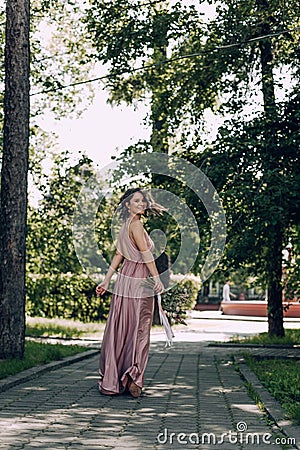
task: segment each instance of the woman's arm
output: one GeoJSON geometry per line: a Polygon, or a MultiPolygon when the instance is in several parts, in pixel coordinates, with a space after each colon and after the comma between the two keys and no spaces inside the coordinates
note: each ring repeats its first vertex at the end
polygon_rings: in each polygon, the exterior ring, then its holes
{"type": "Polygon", "coordinates": [[[97,296],[100,296],[104,294],[107,290],[112,276],[122,261],[123,257],[117,250],[111,262],[111,264],[103,282],[99,284],[96,288],[96,292],[97,296]]]}
{"type": "Polygon", "coordinates": [[[135,242],[138,248],[142,254],[144,261],[154,281],[154,291],[158,293],[163,293],[164,287],[160,279],[159,275],[154,259],[152,252],[148,248],[145,236],[145,232],[142,223],[138,220],[135,221],[130,224],[130,230],[131,236],[135,242]]]}

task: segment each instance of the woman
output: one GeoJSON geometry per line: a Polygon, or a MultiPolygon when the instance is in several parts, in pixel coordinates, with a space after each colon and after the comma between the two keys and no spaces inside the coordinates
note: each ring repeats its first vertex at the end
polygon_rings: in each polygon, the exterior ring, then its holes
{"type": "Polygon", "coordinates": [[[117,249],[105,278],[103,282],[96,287],[97,296],[101,296],[107,291],[111,277],[121,263],[122,265],[115,284],[109,313],[101,347],[99,389],[101,393],[109,395],[120,394],[128,390],[134,398],[141,395],[144,379],[144,374],[148,358],[150,342],[150,333],[154,304],[154,292],[161,293],[164,289],[157,270],[152,253],[154,248],[153,242],[145,231],[140,217],[149,213],[160,214],[166,209],[155,203],[149,194],[138,188],[127,190],[123,196],[119,207],[123,221],[119,234],[117,249]],[[146,280],[150,275],[153,279],[153,289],[147,288],[146,280]]]}

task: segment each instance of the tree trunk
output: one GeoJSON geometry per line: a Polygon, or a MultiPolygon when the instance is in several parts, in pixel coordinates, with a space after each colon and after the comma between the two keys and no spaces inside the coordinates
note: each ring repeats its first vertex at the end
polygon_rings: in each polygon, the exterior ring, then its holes
{"type": "Polygon", "coordinates": [[[282,232],[278,227],[277,230],[273,230],[274,243],[268,251],[269,262],[268,281],[268,332],[270,336],[274,336],[283,337],[284,335],[283,319],[282,288],[281,282],[282,276],[282,232]]]}
{"type": "Polygon", "coordinates": [[[164,82],[165,64],[167,57],[167,47],[168,43],[167,34],[168,32],[167,23],[161,20],[164,13],[163,9],[165,2],[154,6],[157,11],[155,16],[153,19],[153,34],[154,38],[153,59],[156,66],[153,70],[153,77],[151,89],[152,91],[151,110],[152,132],[150,141],[154,152],[168,153],[168,132],[167,119],[168,115],[167,100],[168,102],[167,94],[164,90],[164,82]]]}
{"type": "Polygon", "coordinates": [[[6,9],[5,73],[4,115],[3,148],[1,181],[0,256],[0,358],[23,357],[24,352],[25,328],[25,259],[26,237],[27,187],[29,133],[29,32],[30,16],[30,5],[29,0],[7,0],[6,9]]]}
{"type": "MultiPolygon", "coordinates": [[[[151,89],[152,89],[151,110],[152,131],[150,141],[153,152],[168,153],[167,113],[167,108],[163,98],[164,97],[163,90],[164,88],[162,83],[163,75],[165,68],[164,64],[166,60],[167,56],[166,50],[167,46],[167,29],[162,29],[160,19],[161,15],[159,11],[163,7],[165,2],[154,6],[158,10],[153,23],[153,32],[155,40],[155,43],[153,51],[153,60],[158,65],[154,68],[153,79],[151,89]]],[[[164,181],[166,177],[162,175],[153,173],[152,176],[152,183],[155,188],[162,188],[164,181]]],[[[155,299],[153,318],[152,325],[160,325],[159,309],[156,298],[155,299]]]]}
{"type": "Polygon", "coordinates": [[[203,296],[204,302],[208,302],[209,300],[209,282],[207,279],[203,284],[203,296]]]}
{"type": "MultiPolygon", "coordinates": [[[[278,145],[276,131],[274,126],[278,119],[275,97],[273,70],[273,56],[270,38],[266,38],[263,40],[259,41],[261,63],[262,83],[262,88],[264,104],[265,122],[265,159],[265,164],[264,169],[266,176],[266,182],[270,196],[273,190],[271,185],[275,182],[273,175],[277,167],[277,147],[278,145]]],[[[284,337],[281,281],[282,277],[282,228],[280,222],[280,217],[276,217],[276,223],[268,227],[266,238],[266,244],[268,247],[266,258],[267,272],[268,296],[268,315],[269,335],[284,337]]],[[[270,27],[271,17],[268,16],[269,4],[268,0],[257,0],[257,6],[262,15],[262,22],[260,30],[261,35],[268,35],[271,31],[270,27]]],[[[278,200],[270,198],[271,202],[274,203],[278,200]]]]}

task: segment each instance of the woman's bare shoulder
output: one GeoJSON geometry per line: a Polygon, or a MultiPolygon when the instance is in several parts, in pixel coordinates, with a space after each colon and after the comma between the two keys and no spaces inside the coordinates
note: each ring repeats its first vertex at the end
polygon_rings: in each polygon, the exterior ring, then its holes
{"type": "Polygon", "coordinates": [[[140,220],[135,220],[130,223],[129,228],[130,232],[134,233],[144,233],[144,229],[143,225],[140,220]]]}

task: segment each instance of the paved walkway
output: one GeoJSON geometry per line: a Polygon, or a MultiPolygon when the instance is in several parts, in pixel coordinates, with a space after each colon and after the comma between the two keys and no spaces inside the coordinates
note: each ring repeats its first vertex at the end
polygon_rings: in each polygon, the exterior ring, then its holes
{"type": "MultiPolygon", "coordinates": [[[[50,450],[67,449],[75,450],[128,449],[132,450],[153,449],[205,449],[218,448],[227,450],[283,448],[281,444],[293,437],[299,448],[299,429],[286,422],[281,422],[283,412],[265,391],[261,390],[265,402],[280,426],[284,425],[285,434],[280,433],[279,428],[269,420],[248,395],[244,377],[254,377],[241,363],[242,374],[236,370],[232,355],[239,359],[238,353],[240,349],[213,347],[204,342],[176,342],[172,348],[165,349],[163,342],[153,342],[146,371],[144,392],[142,398],[134,399],[128,395],[109,397],[100,395],[97,389],[98,354],[77,362],[46,372],[37,378],[27,381],[0,393],[0,449],[50,450]]],[[[283,356],[299,356],[300,349],[277,350],[283,356]]],[[[255,349],[250,352],[270,355],[275,353],[274,349],[255,349]]],[[[255,377],[250,380],[259,394],[261,388],[255,377]]]]}

